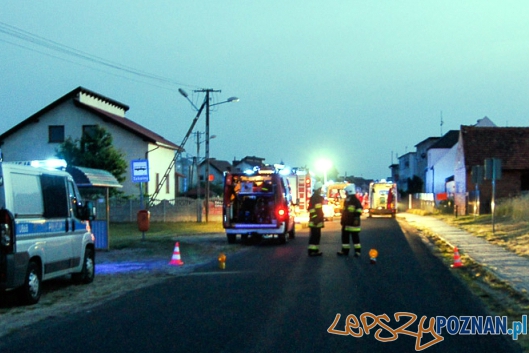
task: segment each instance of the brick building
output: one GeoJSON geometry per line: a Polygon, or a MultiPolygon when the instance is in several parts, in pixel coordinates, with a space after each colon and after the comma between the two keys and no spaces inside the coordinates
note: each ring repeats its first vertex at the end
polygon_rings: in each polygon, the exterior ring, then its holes
{"type": "MultiPolygon", "coordinates": [[[[455,183],[455,203],[459,214],[468,214],[473,212],[469,207],[474,200],[475,188],[472,178],[472,166],[484,166],[485,159],[496,158],[501,160],[501,179],[496,181],[496,202],[503,198],[517,196],[529,190],[529,127],[491,127],[461,126],[456,156],[454,179],[455,183]]],[[[479,185],[480,197],[480,213],[490,212],[490,204],[492,196],[492,184],[490,180],[485,180],[479,185]]]]}

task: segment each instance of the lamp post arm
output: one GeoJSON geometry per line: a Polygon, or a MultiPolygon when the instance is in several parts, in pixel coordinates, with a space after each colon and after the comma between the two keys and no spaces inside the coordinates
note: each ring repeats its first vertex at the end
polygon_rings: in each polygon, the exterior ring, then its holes
{"type": "Polygon", "coordinates": [[[151,197],[150,206],[152,206],[162,187],[167,180],[171,170],[175,166],[176,162],[184,149],[185,144],[187,140],[191,134],[194,127],[199,118],[200,115],[203,109],[206,105],[207,101],[204,101],[197,113],[187,133],[181,143],[180,148],[174,156],[170,164],[158,185],[156,187],[155,191],[151,197]]]}

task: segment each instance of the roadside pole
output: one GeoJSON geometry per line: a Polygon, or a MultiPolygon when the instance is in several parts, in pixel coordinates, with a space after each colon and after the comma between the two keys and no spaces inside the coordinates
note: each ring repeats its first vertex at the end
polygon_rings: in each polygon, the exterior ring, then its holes
{"type": "Polygon", "coordinates": [[[136,160],[131,160],[131,171],[132,181],[140,184],[140,211],[138,211],[137,218],[138,227],[142,234],[142,241],[146,240],[145,239],[145,232],[148,230],[150,221],[149,211],[144,208],[143,182],[149,182],[149,164],[147,159],[140,159],[136,160]]]}
{"type": "Polygon", "coordinates": [[[495,204],[496,184],[496,180],[501,179],[501,175],[502,165],[501,160],[497,158],[490,158],[485,160],[485,178],[491,180],[492,192],[491,202],[492,224],[492,231],[494,235],[495,229],[495,204]]]}

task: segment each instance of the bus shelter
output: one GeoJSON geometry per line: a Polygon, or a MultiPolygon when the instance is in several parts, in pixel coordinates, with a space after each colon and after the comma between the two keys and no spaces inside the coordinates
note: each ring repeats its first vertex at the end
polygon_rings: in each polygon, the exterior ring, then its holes
{"type": "Polygon", "coordinates": [[[66,169],[72,176],[83,197],[94,201],[97,208],[97,214],[95,220],[90,221],[91,230],[95,237],[95,245],[97,250],[109,250],[109,225],[110,221],[109,192],[110,188],[121,188],[122,186],[114,176],[109,172],[104,170],[73,166],[68,166],[66,169]]]}

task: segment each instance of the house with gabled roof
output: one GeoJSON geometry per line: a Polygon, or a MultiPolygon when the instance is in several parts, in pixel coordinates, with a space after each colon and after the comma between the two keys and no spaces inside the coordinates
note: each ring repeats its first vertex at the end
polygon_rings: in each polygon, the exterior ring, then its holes
{"type": "MultiPolygon", "coordinates": [[[[167,139],[127,118],[124,114],[130,109],[127,105],[82,87],[78,87],[45,107],[0,135],[0,146],[5,161],[40,160],[55,158],[56,148],[69,137],[76,139],[80,139],[83,133],[87,133],[95,126],[103,127],[113,136],[113,146],[123,154],[125,160],[130,164],[132,160],[145,159],[149,160],[149,182],[144,184],[147,193],[152,194],[156,189],[180,147],[167,139]]],[[[157,199],[175,199],[180,174],[175,173],[174,166],[168,175],[168,181],[162,186],[157,199]]],[[[123,183],[123,191],[126,195],[139,196],[140,192],[139,184],[132,181],[132,172],[125,174],[126,179],[123,183]]]]}
{"type": "Polygon", "coordinates": [[[428,149],[441,138],[439,137],[429,137],[415,145],[416,149],[416,175],[422,180],[423,184],[422,192],[426,192],[425,188],[426,184],[426,176],[428,168],[428,149]]]}
{"type": "Polygon", "coordinates": [[[453,180],[455,159],[459,134],[459,130],[450,130],[434,143],[427,149],[427,168],[425,178],[425,191],[428,193],[432,193],[435,195],[446,195],[442,198],[445,199],[447,193],[451,193],[454,191],[447,188],[447,186],[450,180],[453,180]]]}
{"type": "MultiPolygon", "coordinates": [[[[223,179],[224,173],[231,170],[232,165],[228,161],[222,160],[218,160],[214,158],[210,158],[209,161],[210,167],[209,169],[210,175],[209,179],[211,183],[218,184],[223,184],[223,179]]],[[[206,159],[199,165],[199,176],[201,183],[206,181],[205,173],[206,175],[206,159]]]]}
{"type": "Polygon", "coordinates": [[[416,156],[416,152],[408,152],[398,158],[399,166],[398,164],[399,177],[396,181],[398,185],[398,190],[401,192],[409,192],[409,184],[408,186],[409,181],[413,179],[417,172],[417,167],[416,163],[417,159],[416,156]]]}
{"type": "MultiPolygon", "coordinates": [[[[472,166],[484,166],[485,160],[491,158],[501,159],[501,179],[496,181],[495,203],[500,199],[517,196],[524,192],[529,191],[529,142],[529,127],[498,127],[476,126],[461,126],[457,148],[454,176],[455,186],[455,193],[454,200],[459,214],[467,214],[471,212],[468,202],[473,202],[472,197],[473,191],[477,189],[472,177],[472,166]]],[[[490,212],[490,205],[492,197],[492,184],[490,180],[485,180],[478,185],[480,206],[480,213],[490,212]]]]}
{"type": "Polygon", "coordinates": [[[254,156],[247,156],[240,160],[233,160],[233,171],[242,172],[249,169],[253,169],[255,167],[262,167],[266,164],[264,162],[265,158],[258,157],[254,156]]]}

